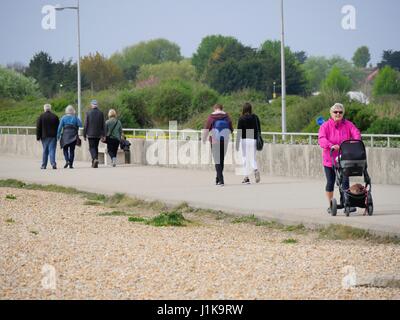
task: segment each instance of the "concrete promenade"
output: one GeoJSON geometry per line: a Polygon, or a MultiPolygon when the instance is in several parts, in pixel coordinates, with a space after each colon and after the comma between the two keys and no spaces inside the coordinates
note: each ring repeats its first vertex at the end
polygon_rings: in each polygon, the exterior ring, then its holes
{"type": "Polygon", "coordinates": [[[263,219],[273,219],[286,224],[295,224],[302,223],[309,227],[333,224],[344,224],[355,227],[367,229],[377,234],[387,234],[400,236],[400,185],[373,185],[372,193],[374,199],[375,211],[372,217],[362,215],[364,209],[358,209],[358,213],[346,218],[340,209],[337,217],[331,217],[326,212],[327,205],[324,193],[325,181],[297,178],[262,176],[261,184],[241,185],[242,177],[230,172],[225,174],[225,187],[218,187],[214,186],[215,176],[213,172],[197,170],[162,168],[158,167],[126,165],[114,168],[101,166],[97,169],[90,168],[90,162],[77,162],[74,169],[62,169],[63,161],[59,161],[59,170],[40,170],[40,159],[35,159],[0,155],[0,179],[12,178],[28,182],[34,182],[44,184],[54,184],[72,187],[82,190],[100,193],[111,194],[118,192],[127,194],[149,200],[160,200],[169,204],[176,204],[186,201],[191,206],[225,211],[231,213],[245,215],[254,214],[263,219]]]}

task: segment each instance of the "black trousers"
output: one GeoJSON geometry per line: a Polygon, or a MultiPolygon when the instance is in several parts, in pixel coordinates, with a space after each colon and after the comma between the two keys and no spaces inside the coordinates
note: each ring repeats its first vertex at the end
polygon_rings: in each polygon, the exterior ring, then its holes
{"type": "Polygon", "coordinates": [[[111,138],[108,138],[107,145],[107,149],[109,154],[111,158],[115,158],[117,157],[117,153],[119,146],[119,140],[111,138]]]}
{"type": "Polygon", "coordinates": [[[213,157],[215,163],[215,167],[217,175],[217,182],[225,183],[224,182],[223,172],[224,168],[224,159],[226,155],[228,144],[223,142],[225,141],[221,141],[221,142],[213,144],[211,144],[211,148],[213,157]]]}
{"type": "MultiPolygon", "coordinates": [[[[324,170],[327,181],[326,188],[326,192],[333,192],[334,190],[336,175],[335,171],[332,167],[328,167],[324,166],[324,170]]],[[[342,182],[342,186],[344,190],[350,189],[349,188],[349,177],[344,176],[342,182]]]]}
{"type": "Polygon", "coordinates": [[[63,147],[63,152],[65,160],[68,163],[72,166],[74,161],[75,151],[76,141],[63,147]]]}
{"type": "Polygon", "coordinates": [[[89,144],[89,149],[92,159],[93,160],[98,159],[98,149],[100,138],[88,138],[89,144]]]}

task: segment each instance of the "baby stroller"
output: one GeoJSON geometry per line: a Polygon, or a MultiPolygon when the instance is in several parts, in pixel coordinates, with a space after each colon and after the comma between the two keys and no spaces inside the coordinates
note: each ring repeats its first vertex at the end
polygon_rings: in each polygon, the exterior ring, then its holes
{"type": "Polygon", "coordinates": [[[373,201],[371,193],[371,181],[367,169],[366,151],[364,143],[360,140],[348,140],[343,142],[340,146],[337,159],[338,159],[337,164],[334,163],[333,155],[333,149],[331,149],[330,156],[331,156],[332,164],[336,174],[336,183],[339,187],[340,199],[339,205],[334,197],[331,203],[331,215],[336,217],[337,209],[343,209],[346,216],[350,216],[350,208],[353,207],[365,208],[365,214],[372,215],[373,213],[373,201]],[[344,190],[342,184],[344,177],[351,177],[353,176],[364,176],[365,187],[360,185],[360,190],[356,193],[351,192],[350,189],[344,190]]]}

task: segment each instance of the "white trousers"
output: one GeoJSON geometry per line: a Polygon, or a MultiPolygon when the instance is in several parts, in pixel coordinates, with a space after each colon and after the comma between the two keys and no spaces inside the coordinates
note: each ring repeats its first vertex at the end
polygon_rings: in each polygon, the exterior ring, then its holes
{"type": "Polygon", "coordinates": [[[243,170],[243,174],[248,177],[254,170],[258,170],[258,168],[256,158],[256,140],[254,139],[243,139],[241,140],[242,150],[243,170]]]}

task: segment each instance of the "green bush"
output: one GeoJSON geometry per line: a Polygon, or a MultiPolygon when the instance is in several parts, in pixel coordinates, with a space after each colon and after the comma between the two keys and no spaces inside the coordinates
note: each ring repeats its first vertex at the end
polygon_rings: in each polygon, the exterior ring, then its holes
{"type": "Polygon", "coordinates": [[[397,72],[389,66],[385,66],[382,70],[380,70],[374,82],[373,89],[373,95],[376,96],[386,95],[393,94],[400,94],[400,86],[399,73],[397,72]]]}
{"type": "Polygon", "coordinates": [[[322,90],[325,91],[331,91],[346,92],[350,90],[352,86],[352,82],[350,78],[342,73],[338,66],[334,66],[324,81],[322,85],[322,90]]]}
{"type": "Polygon", "coordinates": [[[148,111],[148,102],[146,99],[146,90],[140,90],[130,91],[126,90],[119,94],[117,104],[120,111],[120,119],[123,124],[126,128],[135,128],[139,127],[142,128],[151,126],[151,120],[148,111]]]}
{"type": "Polygon", "coordinates": [[[205,89],[201,89],[194,94],[192,102],[192,112],[196,114],[208,109],[218,102],[219,96],[217,92],[213,90],[208,88],[203,88],[205,89]]]}
{"type": "Polygon", "coordinates": [[[375,112],[372,106],[365,105],[355,102],[353,102],[346,107],[346,111],[345,118],[353,122],[356,126],[361,132],[366,132],[369,128],[376,118],[375,112]]]}
{"type": "Polygon", "coordinates": [[[152,114],[155,119],[165,122],[175,120],[179,122],[183,122],[189,118],[192,99],[192,89],[189,83],[179,80],[168,80],[163,82],[162,82],[158,88],[152,101],[152,114]]]}
{"type": "Polygon", "coordinates": [[[367,132],[371,134],[400,134],[400,116],[396,117],[398,118],[384,118],[376,119],[368,130],[367,132]]]}
{"type": "Polygon", "coordinates": [[[290,107],[288,104],[288,124],[287,122],[288,131],[292,131],[296,132],[300,131],[307,132],[318,132],[320,126],[316,123],[316,119],[321,116],[325,119],[329,119],[329,112],[330,108],[334,103],[339,102],[344,103],[345,107],[348,102],[348,98],[343,94],[336,91],[326,91],[317,96],[307,97],[309,98],[301,100],[296,104],[290,107]]]}
{"type": "Polygon", "coordinates": [[[160,80],[160,81],[172,79],[182,79],[180,80],[190,81],[195,79],[196,75],[195,67],[193,66],[189,60],[178,61],[180,62],[169,61],[158,64],[150,64],[142,65],[139,69],[137,76],[137,81],[143,81],[149,79],[150,77],[154,77],[160,80]]]}
{"type": "Polygon", "coordinates": [[[0,66],[0,98],[9,98],[17,100],[20,100],[28,96],[39,97],[40,95],[39,87],[35,80],[31,78],[28,78],[21,74],[15,71],[4,68],[0,66]]]}
{"type": "Polygon", "coordinates": [[[75,96],[73,93],[69,93],[67,94],[61,95],[51,100],[50,103],[52,105],[52,109],[53,111],[63,113],[68,105],[74,105],[74,106],[77,112],[77,106],[73,104],[75,104],[75,96]]]}

